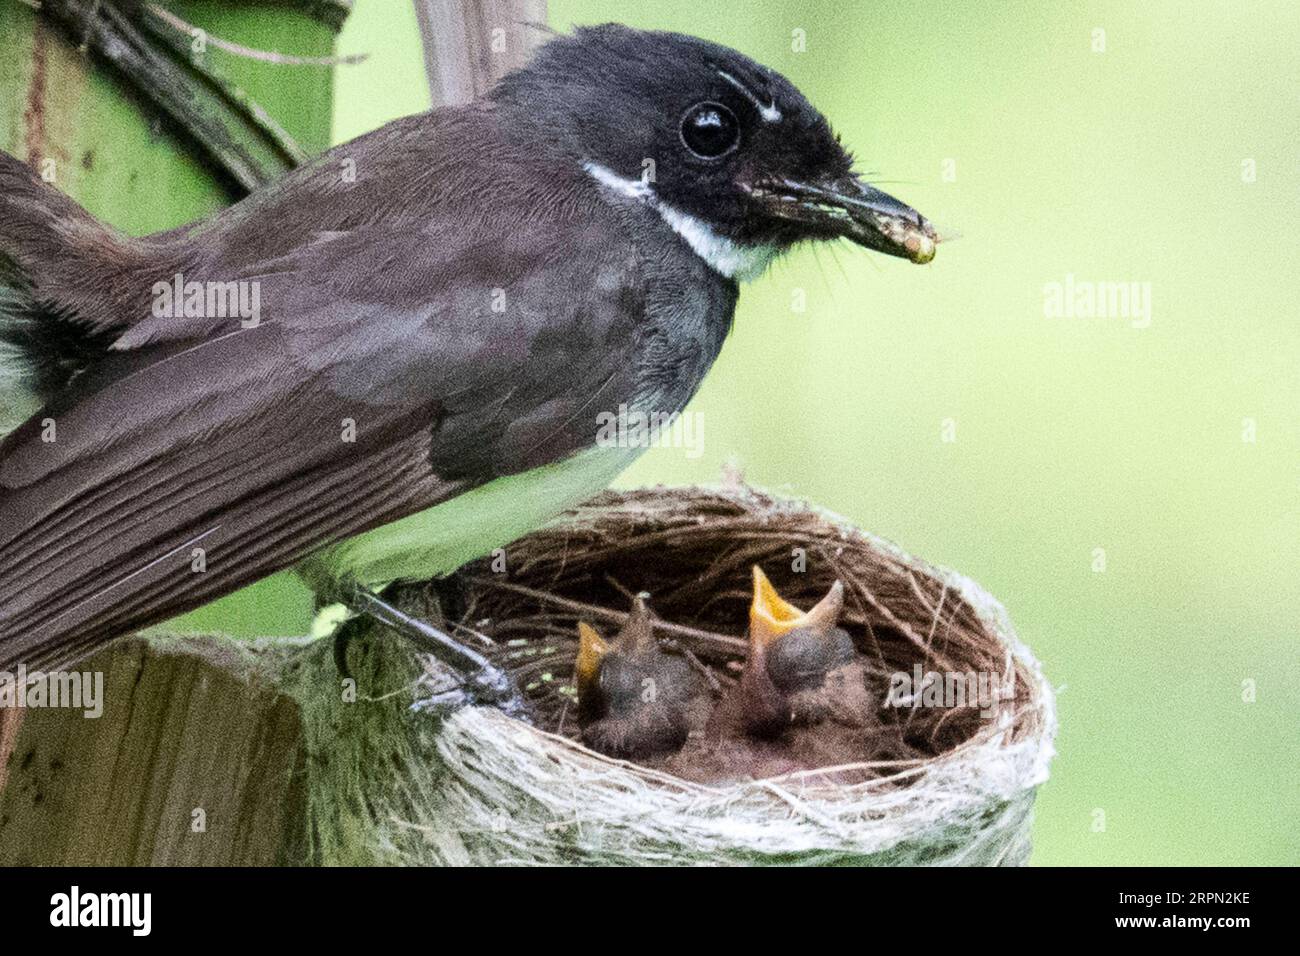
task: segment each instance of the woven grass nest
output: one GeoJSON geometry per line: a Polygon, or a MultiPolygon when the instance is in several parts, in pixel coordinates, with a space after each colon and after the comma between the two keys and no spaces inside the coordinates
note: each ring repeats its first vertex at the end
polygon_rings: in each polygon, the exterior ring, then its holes
{"type": "Polygon", "coordinates": [[[438,787],[440,827],[453,820],[470,863],[723,864],[1023,864],[1029,855],[1032,804],[1037,786],[1047,778],[1056,724],[1053,692],[1029,650],[1017,638],[1002,607],[969,579],[923,562],[815,507],[738,486],[723,489],[661,488],[605,493],[507,548],[508,574],[484,558],[434,586],[445,620],[479,636],[524,689],[534,715],[534,727],[487,708],[464,709],[444,721],[435,744],[446,773],[438,787]],[[648,591],[660,641],[708,671],[720,692],[733,681],[745,653],[744,631],[753,564],[761,565],[787,600],[809,607],[839,579],[847,591],[842,625],[881,676],[922,672],[995,674],[1006,691],[992,706],[887,706],[859,765],[709,785],[691,783],[650,767],[599,755],[579,742],[572,682],[579,619],[616,631],[635,593],[648,591]]]}

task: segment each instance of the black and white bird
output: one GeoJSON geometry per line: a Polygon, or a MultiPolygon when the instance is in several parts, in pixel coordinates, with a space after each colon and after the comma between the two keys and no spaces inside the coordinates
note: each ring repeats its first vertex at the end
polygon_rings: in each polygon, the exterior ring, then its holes
{"type": "Polygon", "coordinates": [[[445,659],[476,675],[486,699],[501,690],[475,651],[390,609],[373,591],[387,581],[435,576],[506,543],[603,487],[642,449],[598,441],[602,412],[676,413],[694,395],[729,331],[740,284],[798,242],[844,238],[871,249],[923,263],[934,256],[936,233],[917,212],[863,182],[827,122],[787,79],[734,51],[693,37],[606,25],[554,39],[478,102],[404,118],[331,150],[281,181],[192,226],[141,238],[117,232],[47,185],[16,159],[0,153],[0,420],[13,430],[0,444],[0,665],[53,666],[83,656],[113,637],[166,619],[295,564],[319,591],[432,640],[445,659]],[[232,288],[255,283],[261,312],[256,322],[188,301],[188,289],[232,288]],[[185,307],[157,308],[172,287],[185,293],[185,307]]]}

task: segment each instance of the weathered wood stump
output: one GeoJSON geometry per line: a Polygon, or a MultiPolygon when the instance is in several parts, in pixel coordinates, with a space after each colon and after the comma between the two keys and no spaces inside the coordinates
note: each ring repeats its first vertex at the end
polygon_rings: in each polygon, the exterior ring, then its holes
{"type": "Polygon", "coordinates": [[[351,650],[356,686],[339,679],[330,642],[289,639],[242,642],[220,637],[133,637],[115,643],[75,669],[103,673],[103,715],[92,719],[77,709],[0,709],[0,865],[187,865],[362,864],[377,861],[369,839],[368,793],[387,790],[382,779],[409,765],[424,734],[419,724],[436,725],[436,718],[411,712],[412,694],[431,670],[399,640],[370,634],[358,638],[351,650]]]}

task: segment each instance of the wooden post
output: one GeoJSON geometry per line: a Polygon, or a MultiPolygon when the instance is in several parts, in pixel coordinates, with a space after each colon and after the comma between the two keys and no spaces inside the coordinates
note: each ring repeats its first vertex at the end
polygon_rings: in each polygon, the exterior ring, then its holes
{"type": "Polygon", "coordinates": [[[303,818],[303,727],[297,703],[277,686],[276,671],[288,648],[251,648],[220,638],[130,639],[117,642],[73,669],[103,675],[103,712],[96,718],[70,708],[6,712],[8,721],[21,714],[21,725],[8,742],[7,782],[0,797],[0,865],[144,865],[260,864],[290,860],[296,845],[292,821],[303,818]]]}
{"type": "Polygon", "coordinates": [[[547,16],[546,0],[413,0],[423,40],[427,76],[433,106],[464,104],[487,91],[502,75],[526,63],[532,51],[545,37],[543,30],[547,16]]]}

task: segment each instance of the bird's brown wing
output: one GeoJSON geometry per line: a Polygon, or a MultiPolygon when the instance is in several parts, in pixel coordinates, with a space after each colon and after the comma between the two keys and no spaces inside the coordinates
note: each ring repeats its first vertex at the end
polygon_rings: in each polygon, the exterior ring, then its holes
{"type": "Polygon", "coordinates": [[[262,285],[262,322],[256,327],[204,328],[205,338],[147,342],[123,351],[80,383],[78,389],[0,442],[0,667],[24,660],[30,668],[72,660],[113,636],[166,619],[288,566],[321,546],[425,508],[485,480],[553,461],[595,441],[595,408],[614,408],[633,397],[636,369],[632,357],[645,310],[634,257],[612,224],[588,216],[578,220],[517,222],[508,233],[461,241],[444,229],[444,244],[411,247],[412,238],[361,230],[308,246],[281,261],[262,285]]]}

